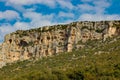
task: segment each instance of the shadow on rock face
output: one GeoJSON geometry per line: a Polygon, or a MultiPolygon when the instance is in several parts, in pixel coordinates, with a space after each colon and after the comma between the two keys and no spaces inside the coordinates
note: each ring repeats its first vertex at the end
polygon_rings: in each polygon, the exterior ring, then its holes
{"type": "Polygon", "coordinates": [[[22,40],[21,40],[19,44],[19,46],[24,46],[22,47],[28,46],[28,43],[26,41],[22,40]]]}

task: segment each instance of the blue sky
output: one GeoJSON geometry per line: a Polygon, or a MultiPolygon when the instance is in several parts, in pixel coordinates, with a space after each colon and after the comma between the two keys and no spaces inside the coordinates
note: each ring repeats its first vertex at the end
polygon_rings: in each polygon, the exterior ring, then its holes
{"type": "Polygon", "coordinates": [[[73,21],[92,21],[109,20],[120,20],[120,0],[0,0],[0,42],[2,42],[4,38],[4,34],[5,35],[14,31],[19,30],[23,30],[40,27],[43,26],[58,24],[65,23],[69,23],[73,21]]]}

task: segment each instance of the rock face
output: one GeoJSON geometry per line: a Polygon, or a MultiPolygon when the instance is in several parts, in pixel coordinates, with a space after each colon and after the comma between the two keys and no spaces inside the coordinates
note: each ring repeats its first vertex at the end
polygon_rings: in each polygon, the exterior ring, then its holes
{"type": "Polygon", "coordinates": [[[20,60],[34,59],[38,59],[44,57],[55,55],[60,53],[61,52],[71,52],[73,49],[80,48],[84,47],[84,45],[78,45],[79,42],[83,42],[84,43],[88,40],[93,40],[100,39],[104,41],[109,37],[118,36],[120,35],[120,21],[106,21],[92,22],[87,21],[83,22],[75,22],[68,24],[64,25],[60,25],[48,26],[36,29],[27,30],[25,31],[19,30],[10,34],[7,34],[3,43],[1,44],[0,49],[0,65],[2,66],[6,64],[7,63],[11,63],[20,60]]]}

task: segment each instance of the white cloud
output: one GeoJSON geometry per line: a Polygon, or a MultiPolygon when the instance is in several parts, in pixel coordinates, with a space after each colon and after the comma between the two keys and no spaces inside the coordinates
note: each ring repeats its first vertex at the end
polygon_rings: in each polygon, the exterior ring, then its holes
{"type": "Polygon", "coordinates": [[[8,23],[5,24],[2,24],[2,26],[0,26],[0,41],[3,41],[3,39],[5,35],[14,31],[15,31],[15,28],[11,27],[13,26],[8,23]]]}
{"type": "Polygon", "coordinates": [[[110,6],[110,2],[107,0],[97,0],[93,1],[93,3],[94,5],[102,8],[106,8],[110,6]]]}
{"type": "Polygon", "coordinates": [[[21,22],[17,22],[13,25],[12,25],[9,23],[5,23],[0,26],[0,41],[3,40],[3,39],[5,35],[15,31],[18,30],[25,30],[30,29],[29,25],[30,27],[29,23],[21,22]]]}
{"type": "Polygon", "coordinates": [[[87,0],[83,1],[85,3],[81,4],[80,4],[76,7],[81,10],[80,11],[80,12],[85,13],[85,12],[92,13],[100,14],[105,13],[105,9],[109,7],[110,6],[110,2],[106,0],[93,0],[95,1],[91,0],[87,0]],[[88,4],[88,2],[89,2],[89,3],[88,4]],[[91,3],[91,4],[90,5],[90,3],[91,3]]]}
{"type": "Polygon", "coordinates": [[[80,0],[83,2],[90,2],[94,0],[92,0],[80,0]]]}
{"type": "Polygon", "coordinates": [[[74,8],[73,4],[69,1],[71,0],[56,0],[59,5],[64,8],[73,9],[74,8]]]}
{"type": "Polygon", "coordinates": [[[55,24],[51,21],[54,19],[54,14],[44,15],[40,13],[34,12],[27,12],[23,14],[24,18],[27,18],[31,20],[30,25],[34,26],[35,28],[35,26],[38,27],[48,25],[50,25],[55,24]]]}
{"type": "Polygon", "coordinates": [[[26,5],[39,4],[44,4],[50,6],[50,7],[55,6],[55,0],[7,0],[6,3],[7,1],[7,5],[13,4],[16,5],[26,5]]]}
{"type": "Polygon", "coordinates": [[[93,3],[95,6],[95,10],[97,14],[101,14],[106,12],[106,9],[110,6],[110,2],[106,0],[102,0],[98,1],[94,1],[93,3]]]}
{"type": "Polygon", "coordinates": [[[108,20],[119,20],[120,19],[120,15],[115,14],[111,15],[103,14],[105,15],[100,14],[102,15],[96,14],[82,14],[79,19],[79,20],[86,21],[95,21],[108,20]]]}
{"type": "MultiPolygon", "coordinates": [[[[49,7],[50,8],[55,8],[56,6],[56,0],[2,0],[4,1],[6,6],[10,6],[17,10],[17,11],[22,12],[20,13],[26,12],[26,8],[23,6],[28,6],[38,4],[42,4],[49,7]]],[[[28,7],[28,9],[29,9],[29,8],[28,7]]]]}
{"type": "Polygon", "coordinates": [[[4,24],[1,26],[0,27],[0,32],[4,34],[8,33],[15,30],[13,28],[8,22],[8,24],[4,24]]]}
{"type": "Polygon", "coordinates": [[[74,14],[73,13],[61,12],[63,11],[59,12],[58,17],[62,17],[69,18],[74,18],[74,14]]]}
{"type": "Polygon", "coordinates": [[[95,8],[94,6],[87,3],[83,4],[81,4],[77,6],[80,11],[80,12],[84,13],[85,12],[90,12],[90,11],[94,12],[95,8]]]}
{"type": "Polygon", "coordinates": [[[20,19],[20,18],[19,14],[15,11],[11,10],[7,10],[3,12],[0,12],[0,20],[5,19],[7,20],[20,19]]]}
{"type": "Polygon", "coordinates": [[[18,30],[25,30],[30,29],[30,27],[29,23],[21,22],[17,22],[13,25],[12,25],[9,23],[5,23],[0,26],[0,41],[3,41],[3,39],[5,35],[15,31],[18,30]]]}
{"type": "Polygon", "coordinates": [[[51,8],[56,8],[56,6],[60,5],[61,8],[73,9],[74,7],[70,0],[3,0],[5,1],[7,6],[11,6],[18,10],[21,9],[19,10],[25,11],[24,8],[25,5],[29,5],[38,4],[42,4],[47,6],[51,8]]]}
{"type": "Polygon", "coordinates": [[[106,9],[110,7],[111,3],[107,0],[82,0],[83,4],[79,4],[77,7],[78,10],[79,8],[79,10],[81,14],[82,15],[80,15],[78,20],[80,20],[87,21],[85,20],[90,21],[94,21],[109,20],[119,20],[120,19],[120,15],[114,14],[109,15],[111,14],[107,14],[107,13],[106,9]]]}
{"type": "Polygon", "coordinates": [[[26,30],[30,29],[30,24],[26,22],[16,22],[13,26],[14,29],[17,30],[26,30]]]}

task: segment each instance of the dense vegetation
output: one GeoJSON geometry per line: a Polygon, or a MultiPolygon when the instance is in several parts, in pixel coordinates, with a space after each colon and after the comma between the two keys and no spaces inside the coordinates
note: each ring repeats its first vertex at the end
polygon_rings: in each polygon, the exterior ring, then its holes
{"type": "Polygon", "coordinates": [[[68,53],[61,53],[52,57],[43,58],[39,60],[35,61],[19,61],[15,63],[9,64],[1,69],[0,70],[0,80],[120,80],[120,42],[120,38],[115,38],[113,39],[107,39],[106,42],[98,41],[89,41],[86,43],[84,44],[86,45],[84,49],[79,50],[68,53]]]}

